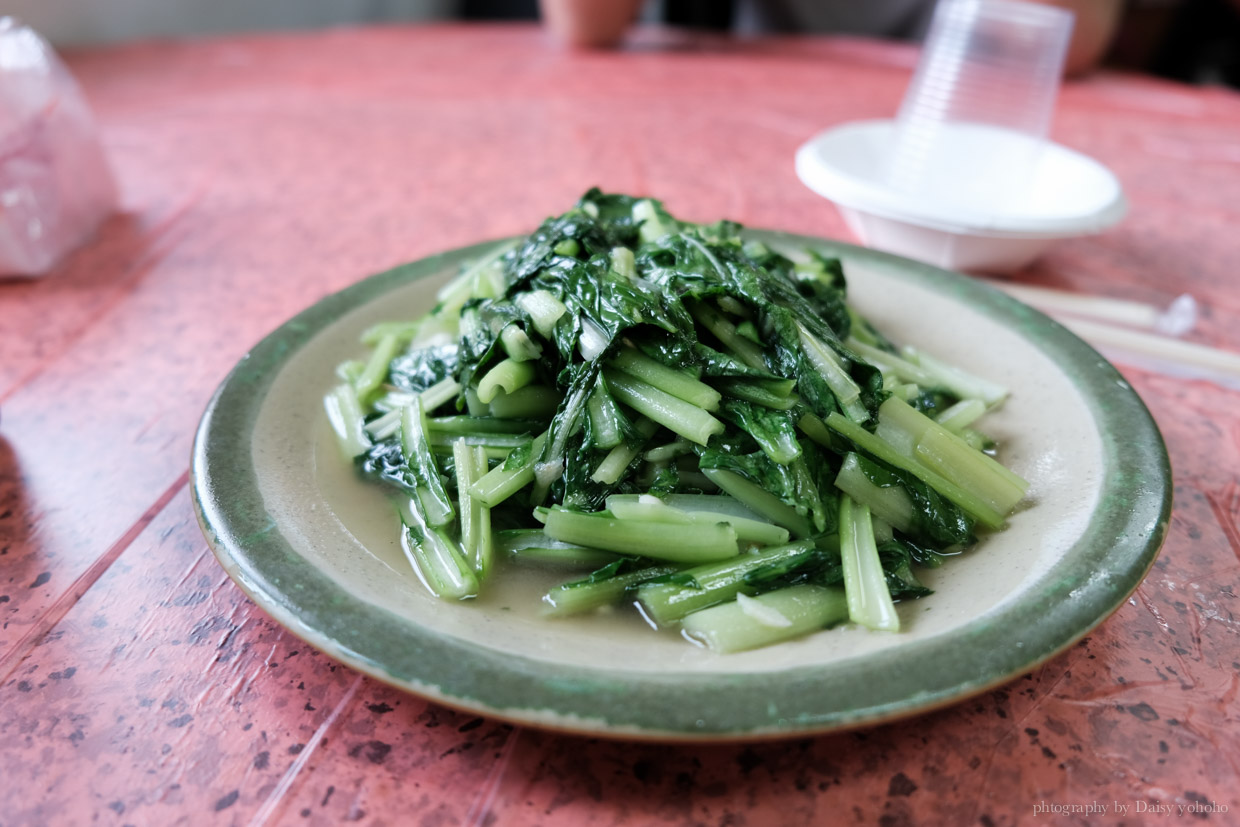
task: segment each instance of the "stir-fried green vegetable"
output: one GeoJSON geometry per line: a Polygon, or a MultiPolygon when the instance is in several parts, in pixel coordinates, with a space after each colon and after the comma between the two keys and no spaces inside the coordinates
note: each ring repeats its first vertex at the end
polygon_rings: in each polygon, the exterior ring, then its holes
{"type": "Polygon", "coordinates": [[[880,630],[898,630],[897,602],[929,594],[914,572],[976,542],[978,528],[999,529],[1026,491],[1025,482],[981,450],[994,446],[973,427],[979,416],[1004,401],[1005,390],[911,348],[900,350],[845,303],[846,282],[839,262],[807,250],[795,259],[744,237],[733,222],[699,225],[677,221],[656,201],[590,190],[569,212],[549,220],[522,242],[498,247],[441,290],[437,307],[424,319],[386,322],[363,335],[371,356],[342,366],[324,405],[341,447],[364,477],[385,485],[398,498],[402,546],[425,586],[445,600],[476,596],[509,566],[534,565],[588,570],[544,595],[548,614],[564,616],[626,601],[639,603],[647,618],[722,652],[767,645],[846,620],[880,630]]]}

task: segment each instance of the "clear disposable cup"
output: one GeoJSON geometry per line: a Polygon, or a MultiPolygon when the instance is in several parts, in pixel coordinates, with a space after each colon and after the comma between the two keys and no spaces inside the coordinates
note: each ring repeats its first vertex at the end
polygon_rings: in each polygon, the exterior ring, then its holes
{"type": "Polygon", "coordinates": [[[947,208],[976,212],[1006,212],[1016,208],[1029,188],[1050,127],[1074,20],[1072,12],[1052,6],[1011,0],[939,0],[919,62],[900,109],[889,158],[888,184],[917,198],[932,198],[947,208]]]}

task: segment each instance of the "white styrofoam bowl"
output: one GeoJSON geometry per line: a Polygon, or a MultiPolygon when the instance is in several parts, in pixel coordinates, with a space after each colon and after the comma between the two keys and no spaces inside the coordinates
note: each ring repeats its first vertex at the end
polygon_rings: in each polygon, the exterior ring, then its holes
{"type": "MultiPolygon", "coordinates": [[[[1100,232],[1120,221],[1128,207],[1117,177],[1098,161],[1049,141],[1038,158],[1027,197],[999,208],[974,206],[947,198],[931,198],[894,189],[885,181],[896,135],[894,120],[853,122],[819,134],[797,150],[796,173],[810,189],[835,202],[848,226],[866,245],[950,269],[1009,274],[1027,265],[1056,240],[1100,232]]],[[[977,162],[977,135],[962,134],[962,140],[945,142],[956,155],[948,158],[939,178],[950,180],[952,167],[965,172],[977,162]]]]}

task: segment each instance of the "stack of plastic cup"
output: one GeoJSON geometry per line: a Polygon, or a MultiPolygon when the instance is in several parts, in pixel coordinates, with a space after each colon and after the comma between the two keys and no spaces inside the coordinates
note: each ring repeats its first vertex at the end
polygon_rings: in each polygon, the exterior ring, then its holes
{"type": "Polygon", "coordinates": [[[936,202],[942,209],[980,215],[1017,211],[1030,186],[1050,127],[1074,19],[1070,12],[1051,6],[1007,0],[939,0],[916,72],[898,114],[888,167],[888,185],[912,197],[936,202]]]}
{"type": "Polygon", "coordinates": [[[812,189],[835,203],[849,228],[868,246],[953,269],[994,274],[1019,271],[1058,240],[1102,232],[1123,218],[1127,207],[1119,180],[1103,164],[1048,139],[1074,16],[1059,8],[1014,0],[940,0],[917,68],[897,118],[840,124],[810,139],[796,152],[797,175],[812,189]]]}

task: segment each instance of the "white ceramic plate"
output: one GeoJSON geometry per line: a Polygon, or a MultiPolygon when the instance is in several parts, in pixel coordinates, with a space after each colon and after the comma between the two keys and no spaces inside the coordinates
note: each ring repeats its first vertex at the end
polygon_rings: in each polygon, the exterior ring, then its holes
{"type": "Polygon", "coordinates": [[[252,598],[292,632],[334,657],[391,684],[455,707],[523,723],[600,735],[655,739],[746,739],[808,734],[887,720],[955,702],[1018,676],[1073,643],[1114,610],[1135,588],[1153,561],[1167,528],[1171,478],[1162,439],[1141,401],[1116,371],[1093,350],[1044,315],[965,277],[881,253],[817,239],[753,232],[773,245],[814,247],[844,259],[851,302],[898,342],[914,344],[1012,389],[1010,402],[985,420],[985,429],[1002,444],[1002,460],[1031,483],[1029,498],[1004,532],[984,538],[976,549],[924,575],[935,595],[899,605],[904,632],[889,635],[846,626],[756,652],[719,656],[624,616],[553,621],[537,616],[537,584],[521,578],[498,586],[479,601],[448,603],[430,597],[407,565],[397,543],[397,518],[382,492],[358,479],[338,453],[320,406],[338,362],[363,354],[358,335],[376,320],[419,317],[433,306],[436,287],[488,244],[448,253],[375,276],[317,304],[272,333],[241,361],[210,402],[197,435],[192,473],[199,520],[223,567],[252,598]]]}

